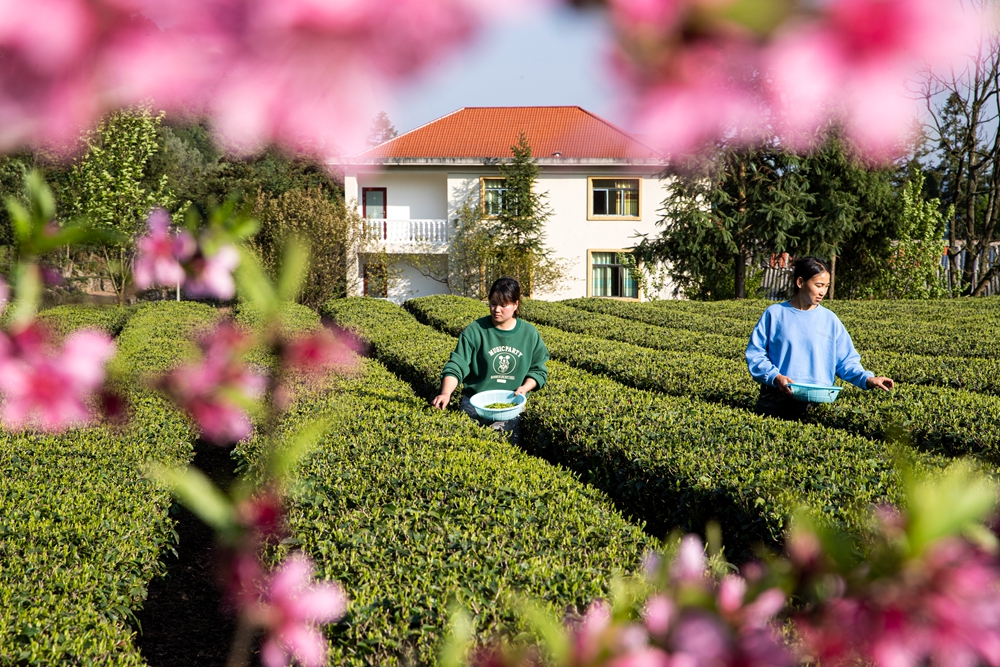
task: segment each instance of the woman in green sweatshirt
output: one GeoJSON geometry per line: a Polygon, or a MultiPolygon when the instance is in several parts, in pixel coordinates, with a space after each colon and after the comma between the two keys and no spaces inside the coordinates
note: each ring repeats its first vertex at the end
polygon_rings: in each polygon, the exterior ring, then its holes
{"type": "Polygon", "coordinates": [[[548,351],[536,328],[519,318],[520,285],[515,279],[504,277],[494,282],[489,293],[490,315],[477,320],[465,328],[459,338],[456,348],[444,366],[440,393],[431,401],[434,407],[444,409],[448,404],[452,394],[460,383],[464,384],[460,408],[482,424],[510,433],[516,443],[519,433],[519,417],[503,422],[489,422],[479,418],[469,400],[475,394],[483,391],[505,389],[521,395],[545,385],[547,378],[546,362],[549,357],[548,351]]]}

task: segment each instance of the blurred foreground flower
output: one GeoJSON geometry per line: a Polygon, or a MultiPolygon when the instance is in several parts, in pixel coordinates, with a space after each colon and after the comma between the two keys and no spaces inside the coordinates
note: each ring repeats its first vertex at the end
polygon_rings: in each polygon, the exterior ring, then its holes
{"type": "Polygon", "coordinates": [[[17,0],[0,0],[0,151],[31,143],[61,147],[110,109],[151,100],[158,108],[199,111],[211,115],[225,145],[250,152],[272,142],[327,157],[363,144],[368,122],[380,105],[375,98],[394,81],[413,74],[468,40],[482,21],[508,9],[480,0],[178,0],[160,4],[149,0],[42,0],[34,5],[17,0]]]}
{"type": "Polygon", "coordinates": [[[193,258],[196,248],[194,238],[184,229],[172,235],[169,230],[170,220],[169,214],[164,209],[156,209],[150,213],[147,222],[149,233],[137,240],[137,252],[133,270],[134,281],[137,288],[143,290],[158,286],[171,286],[182,284],[185,279],[185,270],[183,264],[193,258]]]}
{"type": "MultiPolygon", "coordinates": [[[[258,591],[256,600],[243,596],[245,606],[240,612],[253,625],[264,630],[265,639],[261,649],[261,662],[267,667],[283,667],[293,660],[307,667],[318,667],[326,664],[327,642],[316,625],[335,622],[343,616],[347,607],[347,598],[341,587],[335,583],[314,584],[312,580],[313,564],[304,554],[294,554],[282,563],[277,570],[264,580],[243,581],[244,587],[258,591]]],[[[244,572],[258,576],[251,567],[244,572]]]]}
{"type": "Polygon", "coordinates": [[[180,366],[158,380],[156,385],[190,414],[202,432],[204,438],[216,444],[228,444],[248,437],[252,429],[248,408],[265,393],[266,378],[249,370],[242,357],[252,343],[251,338],[228,323],[224,323],[198,341],[203,355],[200,361],[180,366]]]}
{"type": "Polygon", "coordinates": [[[869,157],[886,157],[908,131],[917,112],[905,91],[906,80],[922,68],[948,67],[967,54],[968,47],[992,26],[992,19],[961,3],[944,0],[833,0],[829,2],[797,4],[775,0],[609,0],[610,10],[619,36],[618,67],[632,94],[638,131],[651,136],[654,144],[674,154],[690,153],[711,140],[726,139],[750,143],[775,134],[790,148],[811,148],[826,124],[836,120],[869,157]]]}
{"type": "Polygon", "coordinates": [[[7,335],[0,332],[0,391],[3,395],[2,415],[4,426],[10,429],[35,428],[48,432],[55,432],[87,423],[94,418],[92,401],[104,382],[106,365],[115,352],[115,345],[108,336],[99,332],[86,330],[76,331],[66,337],[61,348],[52,343],[47,332],[36,321],[7,335]]]}
{"type": "Polygon", "coordinates": [[[236,289],[233,273],[239,265],[240,259],[239,251],[232,243],[217,244],[209,243],[204,236],[196,243],[193,236],[183,228],[172,234],[169,229],[170,221],[169,215],[164,209],[154,209],[147,218],[149,233],[138,240],[137,251],[133,264],[133,274],[136,287],[141,290],[153,287],[166,287],[183,286],[186,293],[195,298],[208,297],[224,300],[233,299],[236,289]]]}

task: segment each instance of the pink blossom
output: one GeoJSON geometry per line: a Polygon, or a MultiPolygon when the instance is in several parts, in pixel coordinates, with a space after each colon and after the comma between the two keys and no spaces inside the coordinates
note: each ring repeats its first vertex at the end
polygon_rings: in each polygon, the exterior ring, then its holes
{"type": "Polygon", "coordinates": [[[313,376],[324,374],[334,368],[355,365],[357,360],[356,354],[362,351],[358,339],[345,332],[324,329],[296,338],[287,343],[282,351],[282,364],[285,368],[297,370],[313,376]]]}
{"type": "Polygon", "coordinates": [[[0,340],[0,389],[4,396],[2,411],[4,426],[13,429],[34,427],[47,432],[57,432],[72,426],[87,423],[93,416],[88,403],[104,382],[106,362],[114,355],[115,345],[104,333],[84,330],[72,333],[65,339],[62,349],[53,346],[42,329],[35,323],[28,327],[0,340]]]}
{"type": "Polygon", "coordinates": [[[243,526],[251,531],[255,538],[267,539],[284,537],[286,532],[284,521],[284,509],[281,497],[271,490],[255,495],[251,498],[245,500],[238,505],[237,510],[238,519],[243,526]]]}
{"type": "Polygon", "coordinates": [[[341,618],[347,609],[347,599],[341,587],[334,583],[312,584],[313,565],[309,558],[301,554],[295,554],[285,561],[262,586],[259,602],[243,610],[250,619],[265,630],[266,637],[261,648],[261,660],[265,667],[285,667],[292,659],[307,667],[326,665],[327,643],[316,625],[333,622],[341,618]]]}
{"type": "Polygon", "coordinates": [[[138,240],[138,250],[134,264],[133,273],[135,284],[140,290],[156,286],[172,286],[183,283],[185,279],[185,272],[182,264],[192,258],[196,249],[195,241],[186,230],[180,230],[176,235],[171,235],[168,228],[170,223],[169,213],[162,209],[156,209],[150,213],[147,222],[149,233],[138,240]]]}
{"type": "Polygon", "coordinates": [[[898,574],[883,577],[823,603],[813,614],[800,617],[798,625],[801,635],[813,653],[825,663],[836,665],[859,660],[870,661],[885,667],[910,667],[930,663],[952,667],[984,663],[994,666],[1000,665],[1000,569],[995,557],[962,539],[948,538],[935,543],[921,558],[908,562],[898,574]]]}
{"type": "Polygon", "coordinates": [[[681,541],[679,548],[671,569],[671,575],[676,580],[682,582],[704,583],[707,572],[707,565],[704,552],[704,548],[700,539],[694,535],[686,535],[681,541]]]}
{"type": "Polygon", "coordinates": [[[668,598],[662,595],[655,595],[647,599],[644,610],[644,617],[648,631],[655,636],[665,636],[669,631],[676,614],[675,604],[668,598]]]}
{"type": "Polygon", "coordinates": [[[233,245],[225,245],[217,250],[214,254],[207,256],[199,254],[189,262],[188,267],[190,274],[184,285],[185,292],[194,297],[211,297],[227,301],[235,296],[235,282],[232,274],[239,264],[240,258],[238,250],[233,245]]]}
{"type": "Polygon", "coordinates": [[[671,27],[678,18],[686,0],[611,0],[609,4],[613,15],[617,22],[625,26],[646,25],[660,29],[671,27]]]}
{"type": "Polygon", "coordinates": [[[189,109],[210,114],[226,144],[250,151],[273,141],[328,156],[362,141],[372,112],[385,104],[378,100],[395,80],[412,75],[471,38],[481,21],[496,16],[497,6],[478,0],[285,0],[174,0],[164,4],[145,0],[41,0],[33,4],[5,0],[0,6],[0,129],[0,146],[9,147],[24,143],[64,144],[110,108],[151,100],[160,108],[189,109]],[[385,26],[393,26],[392,38],[386,38],[385,26]]]}
{"type": "Polygon", "coordinates": [[[7,283],[0,277],[0,314],[2,314],[6,308],[10,298],[10,289],[7,283]]]}
{"type": "Polygon", "coordinates": [[[249,339],[229,323],[218,326],[214,332],[199,342],[204,355],[201,361],[180,366],[158,380],[157,385],[192,416],[207,440],[219,444],[234,442],[248,437],[252,429],[250,418],[246,410],[247,404],[262,397],[266,384],[265,378],[250,371],[241,358],[249,344],[249,339]]]}
{"type": "Polygon", "coordinates": [[[962,53],[979,29],[979,16],[970,10],[964,12],[960,4],[933,0],[836,0],[827,4],[821,18],[804,25],[791,25],[765,50],[763,60],[773,76],[772,99],[781,116],[785,141],[797,147],[807,147],[815,141],[816,132],[831,118],[840,118],[853,138],[873,157],[888,157],[906,132],[917,111],[907,94],[904,82],[921,66],[945,66],[962,53]]]}

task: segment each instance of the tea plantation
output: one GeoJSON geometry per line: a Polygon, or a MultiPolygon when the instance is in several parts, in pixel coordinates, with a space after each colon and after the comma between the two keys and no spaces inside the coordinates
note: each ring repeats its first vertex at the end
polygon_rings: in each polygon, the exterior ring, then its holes
{"type": "MultiPolygon", "coordinates": [[[[519,627],[513,608],[527,595],[560,612],[582,610],[591,599],[606,595],[616,575],[637,571],[644,554],[673,529],[701,531],[711,519],[720,523],[729,557],[741,560],[759,543],[777,547],[793,511],[804,505],[815,517],[865,532],[869,505],[900,500],[899,459],[931,473],[968,454],[992,470],[1000,463],[1000,301],[830,303],[851,332],[867,368],[896,378],[899,388],[890,394],[845,388],[836,404],[812,409],[803,424],[760,417],[751,410],[757,393],[742,359],[747,336],[768,302],[714,303],[677,302],[637,303],[590,299],[557,303],[524,301],[521,315],[537,326],[551,353],[549,385],[530,396],[518,449],[456,411],[433,411],[427,401],[438,391],[440,371],[463,327],[488,312],[480,301],[438,296],[412,300],[403,308],[381,300],[345,299],[329,302],[319,313],[290,305],[281,320],[288,331],[312,330],[324,318],[354,332],[369,348],[353,370],[318,384],[302,384],[281,429],[287,434],[315,419],[326,420],[326,435],[295,471],[288,498],[290,538],[268,555],[275,562],[290,549],[305,549],[317,564],[317,576],[342,582],[352,601],[345,620],[325,630],[332,647],[331,664],[374,665],[434,664],[447,624],[449,603],[456,600],[470,610],[479,636],[519,627]],[[889,436],[905,432],[906,444],[889,436]]],[[[136,645],[135,613],[176,544],[168,495],[140,472],[146,462],[185,464],[201,445],[186,418],[148,388],[143,376],[169,368],[193,352],[187,337],[220,317],[215,309],[200,304],[163,302],[130,309],[59,307],[40,315],[58,335],[86,325],[115,335],[119,351],[111,370],[130,401],[133,419],[126,429],[95,427],[54,436],[0,432],[0,665],[146,664],[136,645]]],[[[234,456],[244,474],[255,475],[262,443],[252,439],[235,447],[234,456]]],[[[260,325],[259,314],[237,306],[236,321],[249,329],[260,325]]],[[[265,367],[274,361],[254,351],[250,361],[265,367]]]]}

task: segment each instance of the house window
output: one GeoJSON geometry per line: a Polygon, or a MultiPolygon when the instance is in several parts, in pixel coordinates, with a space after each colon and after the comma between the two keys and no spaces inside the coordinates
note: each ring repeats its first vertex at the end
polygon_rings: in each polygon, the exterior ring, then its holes
{"type": "Polygon", "coordinates": [[[621,256],[631,254],[621,251],[590,252],[591,296],[639,299],[638,284],[635,280],[629,267],[619,262],[621,256]]]}
{"type": "Polygon", "coordinates": [[[363,208],[363,217],[367,219],[386,219],[386,188],[362,188],[363,208]]]}
{"type": "Polygon", "coordinates": [[[483,214],[488,217],[492,217],[497,215],[503,210],[505,195],[507,190],[506,185],[506,180],[502,178],[491,178],[483,177],[481,183],[481,191],[483,210],[483,214]]]}
{"type": "Polygon", "coordinates": [[[640,197],[640,182],[639,178],[631,179],[590,178],[590,205],[591,217],[624,218],[638,219],[640,215],[639,201],[640,197]]]}
{"type": "Polygon", "coordinates": [[[366,263],[363,269],[363,291],[365,297],[388,298],[388,268],[385,263],[381,262],[366,263]]]}

